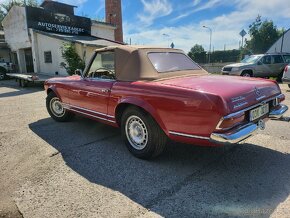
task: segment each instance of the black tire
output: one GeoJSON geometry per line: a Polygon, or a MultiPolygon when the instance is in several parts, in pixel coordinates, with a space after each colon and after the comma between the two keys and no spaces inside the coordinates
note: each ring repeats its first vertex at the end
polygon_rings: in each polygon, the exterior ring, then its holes
{"type": "Polygon", "coordinates": [[[3,67],[0,67],[0,80],[4,80],[6,77],[7,70],[3,67]]]}
{"type": "Polygon", "coordinates": [[[27,87],[28,83],[28,81],[21,79],[19,81],[19,86],[23,88],[26,87],[27,87]]]}
{"type": "Polygon", "coordinates": [[[122,115],[121,123],[122,137],[124,140],[129,151],[135,156],[142,159],[149,159],[157,156],[161,154],[165,147],[167,141],[167,137],[163,131],[156,122],[150,115],[135,107],[129,107],[122,115]],[[132,137],[132,131],[129,131],[129,127],[133,127],[135,123],[136,128],[134,130],[135,133],[138,132],[138,134],[143,135],[141,134],[148,135],[144,137],[143,143],[137,143],[132,137]],[[135,130],[139,128],[139,130],[135,130]]]}
{"type": "Polygon", "coordinates": [[[0,80],[4,80],[6,78],[6,74],[2,72],[0,72],[0,80]]]}
{"type": "Polygon", "coordinates": [[[282,82],[282,78],[283,76],[284,70],[281,72],[280,72],[276,79],[277,82],[280,83],[282,82]]]}
{"type": "Polygon", "coordinates": [[[250,71],[243,71],[241,74],[242,77],[253,77],[253,73],[250,71]]]}
{"type": "Polygon", "coordinates": [[[288,84],[289,89],[290,88],[290,84],[288,84]]]}
{"type": "Polygon", "coordinates": [[[46,100],[46,107],[48,112],[53,119],[58,122],[66,122],[72,119],[74,115],[74,114],[70,112],[63,108],[60,100],[54,92],[50,92],[47,97],[46,100]],[[59,106],[58,111],[54,108],[59,106]]]}

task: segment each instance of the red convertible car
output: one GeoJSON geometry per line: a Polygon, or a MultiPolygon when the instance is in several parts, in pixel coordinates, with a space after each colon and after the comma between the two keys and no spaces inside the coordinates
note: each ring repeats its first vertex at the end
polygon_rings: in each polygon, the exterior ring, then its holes
{"type": "Polygon", "coordinates": [[[117,47],[109,47],[96,50],[89,64],[84,71],[81,76],[77,75],[63,78],[55,78],[45,81],[45,89],[47,93],[46,107],[51,117],[57,121],[67,121],[75,114],[79,114],[113,126],[121,128],[122,135],[130,152],[140,158],[149,158],[159,155],[163,150],[168,138],[180,142],[206,146],[215,146],[225,143],[237,143],[252,135],[258,129],[264,129],[266,120],[270,118],[279,118],[288,110],[287,106],[280,104],[285,98],[276,82],[264,79],[233,77],[218,75],[212,75],[208,73],[195,63],[182,50],[145,47],[135,47],[122,45],[117,47]]]}

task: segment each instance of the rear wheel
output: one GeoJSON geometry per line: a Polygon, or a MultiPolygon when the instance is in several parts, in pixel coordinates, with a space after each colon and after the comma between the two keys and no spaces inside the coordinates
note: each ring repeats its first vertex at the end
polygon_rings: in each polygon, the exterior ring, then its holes
{"type": "Polygon", "coordinates": [[[288,84],[289,89],[290,88],[290,84],[288,84]]]}
{"type": "Polygon", "coordinates": [[[5,78],[5,73],[0,72],[0,80],[4,80],[5,78]]]}
{"type": "Polygon", "coordinates": [[[126,110],[122,116],[121,124],[122,132],[122,136],[125,141],[127,147],[130,152],[135,156],[139,158],[145,159],[149,159],[157,156],[162,153],[165,147],[167,141],[167,137],[160,127],[150,115],[135,107],[131,107],[126,110]]]}
{"type": "Polygon", "coordinates": [[[58,98],[54,92],[50,92],[47,97],[46,100],[46,104],[47,110],[51,117],[55,120],[59,122],[65,122],[71,120],[71,119],[73,116],[73,114],[65,109],[62,104],[61,100],[58,98]]]}

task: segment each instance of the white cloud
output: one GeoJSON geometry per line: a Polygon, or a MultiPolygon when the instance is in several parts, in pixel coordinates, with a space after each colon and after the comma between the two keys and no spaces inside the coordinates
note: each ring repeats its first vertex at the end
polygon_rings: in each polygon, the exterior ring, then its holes
{"type": "Polygon", "coordinates": [[[215,7],[223,2],[221,1],[223,0],[212,0],[207,2],[203,4],[198,4],[202,2],[198,0],[195,0],[192,5],[193,9],[191,9],[188,11],[182,12],[182,14],[173,19],[172,20],[172,21],[176,21],[189,16],[190,15],[199,11],[200,11],[215,7]],[[196,6],[198,7],[195,7],[196,6]]]}
{"type": "MultiPolygon", "coordinates": [[[[136,44],[156,45],[166,47],[173,41],[177,48],[181,48],[187,52],[195,44],[201,44],[207,51],[209,48],[209,31],[201,27],[204,25],[212,28],[213,32],[212,37],[212,44],[215,50],[222,50],[226,44],[226,49],[238,49],[241,38],[239,33],[243,28],[247,31],[249,26],[259,14],[261,15],[263,20],[266,19],[273,20],[275,24],[280,24],[279,28],[284,27],[287,29],[290,27],[289,23],[290,13],[290,4],[285,4],[285,0],[279,0],[271,1],[266,4],[264,0],[233,0],[229,3],[227,0],[227,4],[235,8],[233,11],[227,14],[222,14],[211,19],[206,19],[196,23],[192,22],[192,23],[176,26],[167,23],[168,27],[160,28],[145,27],[140,28],[138,23],[135,24],[131,22],[124,25],[125,38],[127,39],[131,38],[134,45],[136,44]],[[162,36],[164,34],[170,35],[168,37],[162,36]]],[[[192,1],[196,6],[193,10],[205,10],[209,5],[202,2],[192,1]]],[[[218,0],[214,1],[211,1],[215,6],[225,4],[225,3],[218,0]]],[[[250,38],[247,34],[245,38],[250,38]]],[[[174,10],[173,14],[177,12],[174,10]]]]}
{"type": "Polygon", "coordinates": [[[172,7],[171,3],[167,0],[141,0],[142,3],[144,7],[144,12],[143,10],[142,14],[138,14],[138,17],[141,22],[147,26],[149,26],[158,18],[171,14],[172,10],[173,10],[172,7]]]}

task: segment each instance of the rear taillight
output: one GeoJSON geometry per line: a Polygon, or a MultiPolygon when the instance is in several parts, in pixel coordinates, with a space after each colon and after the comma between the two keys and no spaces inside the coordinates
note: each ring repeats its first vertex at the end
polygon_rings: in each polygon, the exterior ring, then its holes
{"type": "Polygon", "coordinates": [[[222,118],[220,122],[217,127],[218,130],[227,130],[232,128],[238,125],[239,124],[241,124],[244,120],[245,122],[245,113],[240,113],[233,116],[227,117],[222,118]]]}
{"type": "Polygon", "coordinates": [[[287,72],[288,70],[288,65],[287,65],[284,70],[284,72],[287,72]]]}

